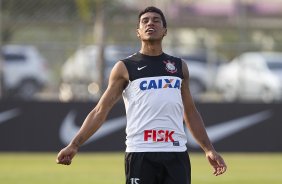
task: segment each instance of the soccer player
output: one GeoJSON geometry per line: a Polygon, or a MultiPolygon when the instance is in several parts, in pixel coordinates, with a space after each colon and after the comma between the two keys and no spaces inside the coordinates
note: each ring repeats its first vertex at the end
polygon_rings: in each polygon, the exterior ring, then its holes
{"type": "Polygon", "coordinates": [[[155,7],[148,7],[140,12],[138,26],[136,31],[137,35],[141,42],[141,47],[140,51],[127,58],[116,63],[111,72],[108,87],[96,106],[88,115],[79,131],[72,141],[63,149],[58,154],[56,163],[69,165],[80,147],[91,135],[95,133],[105,120],[109,112],[115,103],[123,96],[127,115],[125,164],[126,184],[191,184],[191,179],[190,162],[186,146],[187,139],[184,131],[183,120],[205,153],[207,159],[213,168],[216,176],[224,173],[227,167],[223,159],[215,150],[206,132],[203,121],[194,104],[189,89],[189,74],[187,66],[182,60],[164,53],[162,49],[162,41],[167,32],[167,24],[164,16],[161,10],[155,7]]]}

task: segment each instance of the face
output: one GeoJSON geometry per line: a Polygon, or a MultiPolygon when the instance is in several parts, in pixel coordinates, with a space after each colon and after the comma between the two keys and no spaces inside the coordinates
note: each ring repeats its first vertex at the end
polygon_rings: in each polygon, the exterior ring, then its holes
{"type": "Polygon", "coordinates": [[[162,40],[162,38],[166,35],[167,31],[167,29],[163,27],[163,23],[161,17],[158,13],[151,12],[147,12],[140,17],[139,28],[137,28],[137,35],[141,40],[148,41],[153,41],[162,40]]]}

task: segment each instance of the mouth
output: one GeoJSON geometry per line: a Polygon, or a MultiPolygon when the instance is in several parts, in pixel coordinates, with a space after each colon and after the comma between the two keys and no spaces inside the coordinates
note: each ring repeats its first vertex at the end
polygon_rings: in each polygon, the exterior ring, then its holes
{"type": "Polygon", "coordinates": [[[144,32],[149,33],[154,33],[156,30],[153,28],[149,28],[144,32]]]}

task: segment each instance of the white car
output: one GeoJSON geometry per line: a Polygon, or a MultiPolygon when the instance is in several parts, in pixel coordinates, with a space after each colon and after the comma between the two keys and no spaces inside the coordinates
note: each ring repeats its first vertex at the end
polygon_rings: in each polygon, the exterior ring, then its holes
{"type": "Polygon", "coordinates": [[[246,52],[232,60],[231,62],[220,67],[217,75],[215,85],[218,90],[222,95],[224,100],[228,101],[243,100],[253,100],[267,102],[272,102],[281,100],[282,86],[282,53],[270,52],[246,52]]]}
{"type": "Polygon", "coordinates": [[[3,61],[3,87],[5,96],[8,97],[24,99],[30,99],[34,98],[34,95],[38,92],[45,86],[49,83],[49,73],[47,65],[45,58],[41,55],[36,47],[29,45],[5,45],[1,47],[1,53],[3,61]]]}
{"type": "Polygon", "coordinates": [[[208,56],[204,53],[194,53],[196,54],[192,54],[184,56],[182,58],[186,63],[188,67],[189,71],[189,85],[191,93],[195,100],[196,100],[203,94],[211,90],[214,84],[215,77],[218,69],[218,64],[223,63],[224,59],[222,57],[218,57],[218,56],[211,61],[208,61],[208,56]]]}
{"type": "MultiPolygon", "coordinates": [[[[61,82],[59,95],[61,101],[80,100],[95,100],[99,98],[101,94],[101,87],[98,82],[99,76],[99,70],[97,59],[99,49],[97,45],[88,45],[90,46],[83,47],[79,49],[66,61],[62,67],[61,74],[61,82]]],[[[127,47],[112,45],[107,45],[104,50],[104,63],[105,67],[104,74],[104,78],[103,82],[105,86],[108,81],[108,78],[111,70],[116,62],[138,51],[131,47],[127,47]]]]}

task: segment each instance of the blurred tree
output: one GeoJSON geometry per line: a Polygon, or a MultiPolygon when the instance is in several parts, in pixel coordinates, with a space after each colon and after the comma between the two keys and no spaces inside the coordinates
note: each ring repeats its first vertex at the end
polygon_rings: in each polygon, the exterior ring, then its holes
{"type": "Polygon", "coordinates": [[[90,1],[88,0],[75,0],[78,11],[78,13],[81,19],[87,22],[89,22],[91,19],[91,12],[90,1]]]}

